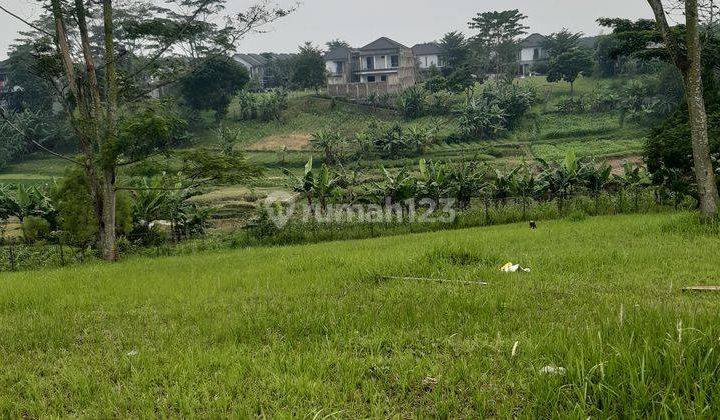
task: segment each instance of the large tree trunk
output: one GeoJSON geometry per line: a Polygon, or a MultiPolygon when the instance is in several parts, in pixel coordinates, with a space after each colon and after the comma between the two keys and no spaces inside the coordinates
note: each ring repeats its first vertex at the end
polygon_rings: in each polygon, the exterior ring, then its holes
{"type": "Polygon", "coordinates": [[[657,27],[661,34],[669,54],[676,66],[683,74],[685,82],[686,98],[688,105],[694,163],[694,171],[699,195],[701,214],[708,218],[717,216],[719,196],[714,174],[709,147],[707,117],[704,101],[702,74],[701,49],[699,36],[698,5],[697,0],[685,0],[686,28],[686,41],[687,57],[683,54],[673,35],[661,0],[647,0],[655,15],[657,27]]]}
{"type": "Polygon", "coordinates": [[[705,108],[702,75],[701,50],[698,25],[698,7],[697,0],[686,0],[686,19],[688,67],[685,79],[686,91],[686,98],[688,105],[694,163],[694,169],[699,195],[701,212],[704,217],[715,217],[718,213],[718,207],[719,195],[709,149],[707,114],[705,108]]]}
{"type": "Polygon", "coordinates": [[[106,170],[103,179],[103,189],[102,226],[103,231],[101,235],[102,240],[100,246],[102,252],[103,258],[108,261],[116,261],[118,257],[116,235],[116,200],[115,177],[114,170],[106,170]]]}
{"type": "MultiPolygon", "coordinates": [[[[103,0],[104,44],[105,76],[106,92],[107,92],[105,137],[103,143],[103,148],[108,146],[112,147],[117,141],[118,86],[116,72],[112,0],[103,0]]],[[[104,240],[101,244],[104,259],[111,261],[117,260],[118,256],[116,242],[116,177],[115,160],[105,165],[103,181],[104,199],[103,213],[102,217],[105,229],[104,240]]]]}

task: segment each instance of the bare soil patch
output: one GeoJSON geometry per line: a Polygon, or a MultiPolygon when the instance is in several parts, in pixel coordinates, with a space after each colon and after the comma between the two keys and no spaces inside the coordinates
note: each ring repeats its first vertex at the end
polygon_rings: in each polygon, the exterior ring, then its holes
{"type": "Polygon", "coordinates": [[[260,141],[249,146],[246,150],[253,151],[279,151],[284,148],[290,151],[298,151],[307,150],[309,147],[309,143],[311,136],[308,134],[290,134],[286,135],[278,135],[266,137],[260,141]]]}

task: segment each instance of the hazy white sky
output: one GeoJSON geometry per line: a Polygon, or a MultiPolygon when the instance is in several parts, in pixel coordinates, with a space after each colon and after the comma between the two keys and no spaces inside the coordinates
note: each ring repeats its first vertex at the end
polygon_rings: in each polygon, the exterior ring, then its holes
{"type": "MultiPolygon", "coordinates": [[[[303,0],[297,12],[269,28],[268,33],[249,36],[237,47],[240,52],[291,52],[296,50],[298,45],[308,40],[320,46],[330,39],[339,38],[347,40],[354,46],[361,46],[381,36],[387,36],[407,45],[434,40],[451,30],[461,30],[469,33],[467,29],[467,21],[478,12],[494,10],[518,9],[530,17],[527,22],[531,32],[552,33],[564,27],[591,35],[602,32],[595,22],[598,17],[624,17],[629,18],[652,17],[646,0],[410,0],[303,0]]],[[[8,47],[16,37],[17,31],[23,29],[23,24],[0,12],[0,59],[5,58],[8,47]]],[[[30,20],[38,15],[37,0],[0,0],[1,5],[30,20]]],[[[251,0],[228,0],[229,11],[239,11],[251,4],[251,0]]],[[[279,0],[286,5],[289,0],[279,0]]]]}

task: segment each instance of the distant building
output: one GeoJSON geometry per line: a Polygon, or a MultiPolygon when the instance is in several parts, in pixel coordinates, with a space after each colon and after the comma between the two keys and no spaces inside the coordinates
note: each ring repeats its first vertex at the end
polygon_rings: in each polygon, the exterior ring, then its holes
{"type": "Polygon", "coordinates": [[[530,76],[533,72],[533,68],[536,64],[548,61],[548,55],[543,45],[547,38],[539,33],[535,33],[530,35],[520,42],[519,64],[521,76],[530,76]]]}
{"type": "Polygon", "coordinates": [[[359,49],[341,47],[329,52],[325,55],[326,67],[328,71],[328,91],[331,96],[343,96],[357,98],[362,98],[374,93],[378,94],[395,93],[415,85],[417,78],[417,64],[412,49],[386,37],[383,37],[359,49]]]}
{"type": "Polygon", "coordinates": [[[233,58],[247,69],[251,77],[258,80],[263,88],[264,88],[272,83],[268,74],[267,69],[268,65],[274,60],[284,60],[292,58],[294,55],[290,54],[262,53],[264,54],[236,54],[233,58]]]}
{"type": "Polygon", "coordinates": [[[426,70],[435,67],[439,69],[444,67],[444,64],[441,59],[442,51],[439,44],[435,42],[419,44],[412,47],[412,51],[416,59],[421,70],[426,70]]]}

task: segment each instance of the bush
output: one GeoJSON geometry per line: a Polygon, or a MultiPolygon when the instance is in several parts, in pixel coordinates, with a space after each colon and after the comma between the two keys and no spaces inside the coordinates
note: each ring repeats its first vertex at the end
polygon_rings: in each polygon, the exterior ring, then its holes
{"type": "Polygon", "coordinates": [[[434,143],[435,139],[430,129],[421,125],[416,125],[405,128],[399,124],[391,124],[376,122],[372,122],[365,131],[358,133],[355,138],[355,143],[359,153],[366,155],[371,154],[370,149],[382,157],[387,158],[407,157],[416,156],[424,152],[428,147],[434,143]]]}
{"type": "Polygon", "coordinates": [[[602,112],[609,112],[617,110],[620,106],[621,100],[620,96],[616,93],[608,89],[601,89],[593,95],[590,101],[589,108],[591,112],[599,113],[602,112]]]}
{"type": "Polygon", "coordinates": [[[526,87],[513,84],[497,83],[486,86],[482,93],[482,97],[490,104],[494,104],[504,111],[506,117],[505,129],[513,129],[518,126],[523,116],[529,111],[537,96],[535,90],[530,87],[526,87]]]}
{"type": "Polygon", "coordinates": [[[536,99],[535,89],[502,83],[494,83],[486,86],[479,98],[473,100],[458,111],[459,120],[462,134],[465,139],[496,139],[507,131],[517,127],[536,99]]]}
{"type": "Polygon", "coordinates": [[[237,97],[237,108],[234,113],[236,118],[243,121],[256,120],[267,122],[280,119],[283,111],[287,109],[288,103],[288,94],[286,90],[282,89],[276,89],[267,93],[252,93],[245,91],[241,92],[237,97]]]}
{"type": "Polygon", "coordinates": [[[454,97],[450,92],[444,91],[440,91],[430,95],[429,99],[428,110],[430,114],[440,116],[450,114],[455,106],[455,102],[454,97]]]}
{"type": "Polygon", "coordinates": [[[493,104],[483,100],[473,100],[459,112],[458,118],[460,127],[462,134],[465,139],[493,139],[497,138],[506,131],[507,117],[504,110],[497,104],[493,104]]]}
{"type": "Polygon", "coordinates": [[[27,216],[22,221],[22,230],[25,241],[30,244],[34,243],[38,241],[48,239],[51,232],[51,227],[49,222],[41,217],[33,216],[27,216]]]}
{"type": "Polygon", "coordinates": [[[422,87],[416,86],[405,90],[397,97],[397,108],[405,119],[415,119],[423,116],[426,110],[427,104],[427,92],[422,87]]]}
{"type": "Polygon", "coordinates": [[[447,89],[447,82],[445,78],[441,75],[436,75],[426,80],[424,85],[426,90],[432,93],[438,93],[446,89],[447,89]]]}
{"type": "Polygon", "coordinates": [[[556,111],[561,114],[577,114],[582,113],[586,111],[586,106],[585,102],[583,98],[565,98],[556,105],[556,111]]]}
{"type": "MultiPolygon", "coordinates": [[[[65,233],[70,244],[82,247],[88,247],[93,245],[98,235],[98,227],[94,212],[94,206],[89,190],[89,186],[83,173],[78,170],[72,170],[67,173],[65,177],[55,185],[51,195],[58,212],[59,228],[65,233]]],[[[131,198],[126,192],[119,192],[116,197],[116,228],[119,235],[129,234],[132,228],[131,198]]]]}

